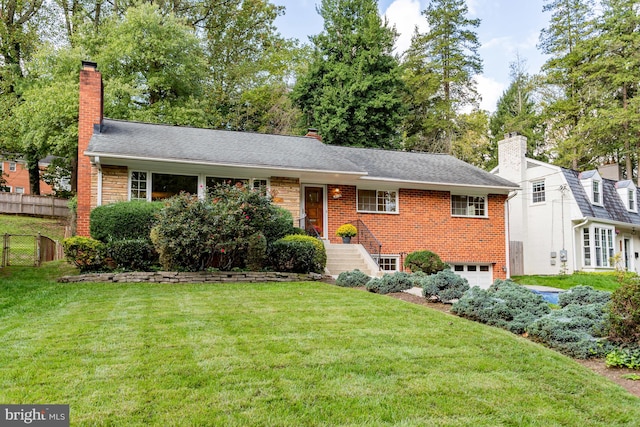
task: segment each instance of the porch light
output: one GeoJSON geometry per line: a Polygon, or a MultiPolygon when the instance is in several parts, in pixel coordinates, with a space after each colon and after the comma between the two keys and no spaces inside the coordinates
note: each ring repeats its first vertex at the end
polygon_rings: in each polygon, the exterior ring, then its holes
{"type": "Polygon", "coordinates": [[[333,190],[333,194],[332,198],[335,199],[340,199],[342,196],[340,188],[336,188],[333,190]]]}

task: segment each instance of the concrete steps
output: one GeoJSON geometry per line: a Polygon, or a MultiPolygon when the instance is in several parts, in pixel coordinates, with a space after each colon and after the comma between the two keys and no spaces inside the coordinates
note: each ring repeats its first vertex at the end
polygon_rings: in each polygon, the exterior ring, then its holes
{"type": "Polygon", "coordinates": [[[324,241],[327,257],[327,261],[326,270],[329,275],[336,276],[345,271],[350,271],[357,269],[372,277],[380,275],[377,265],[360,244],[334,244],[324,241]]]}

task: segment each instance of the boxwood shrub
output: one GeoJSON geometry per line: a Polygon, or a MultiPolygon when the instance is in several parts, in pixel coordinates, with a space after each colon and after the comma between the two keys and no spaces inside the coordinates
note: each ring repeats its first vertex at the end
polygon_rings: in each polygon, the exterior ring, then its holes
{"type": "Polygon", "coordinates": [[[464,278],[456,274],[449,269],[445,269],[434,274],[422,278],[420,283],[423,290],[423,296],[426,298],[435,297],[442,302],[449,302],[461,298],[464,293],[470,289],[467,279],[464,278]]]}
{"type": "Polygon", "coordinates": [[[358,269],[350,271],[346,271],[339,274],[336,280],[336,285],[343,287],[356,287],[365,286],[371,277],[364,273],[358,269]]]}
{"type": "Polygon", "coordinates": [[[323,272],[326,266],[327,259],[326,250],[321,240],[312,236],[306,235],[296,234],[292,234],[286,236],[281,239],[284,241],[290,241],[309,242],[313,244],[315,248],[314,263],[315,265],[311,271],[317,272],[319,273],[323,272]]]}
{"type": "Polygon", "coordinates": [[[285,272],[304,273],[314,272],[321,273],[315,259],[317,250],[315,245],[312,241],[290,240],[279,239],[273,243],[270,253],[270,260],[273,268],[277,271],[285,272]]]}
{"type": "Polygon", "coordinates": [[[445,269],[447,266],[440,258],[437,254],[427,250],[422,250],[413,252],[407,255],[404,262],[404,266],[410,269],[412,273],[423,272],[427,274],[434,274],[445,269]]]}
{"type": "Polygon", "coordinates": [[[128,202],[120,202],[96,207],[91,211],[90,218],[90,234],[92,238],[105,242],[113,240],[149,238],[150,231],[155,221],[156,215],[163,207],[163,202],[130,201],[128,202]]]}
{"type": "Polygon", "coordinates": [[[153,245],[149,239],[124,239],[122,240],[117,240],[106,243],[106,255],[114,262],[116,267],[121,269],[137,271],[151,271],[155,266],[159,266],[159,257],[153,245]]]}
{"type": "Polygon", "coordinates": [[[380,278],[371,278],[365,285],[368,291],[381,294],[385,294],[402,291],[413,287],[413,282],[410,274],[403,272],[396,272],[391,274],[385,274],[380,278]]]}
{"type": "Polygon", "coordinates": [[[105,247],[103,243],[97,240],[91,238],[80,236],[76,236],[64,239],[62,243],[66,259],[77,267],[82,272],[98,271],[104,268],[105,251],[105,247]]]}
{"type": "Polygon", "coordinates": [[[500,327],[519,334],[524,333],[527,326],[550,311],[549,307],[541,295],[536,294],[510,280],[502,280],[498,279],[486,290],[474,286],[452,305],[452,312],[464,317],[494,326],[500,327]]]}

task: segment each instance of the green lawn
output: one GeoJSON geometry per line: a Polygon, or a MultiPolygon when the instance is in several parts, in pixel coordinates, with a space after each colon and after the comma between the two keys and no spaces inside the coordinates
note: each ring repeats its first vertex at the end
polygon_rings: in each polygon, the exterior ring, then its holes
{"type": "Polygon", "coordinates": [[[0,235],[9,234],[20,234],[35,235],[39,233],[54,240],[62,242],[64,235],[64,229],[65,219],[52,219],[32,217],[0,214],[0,235]]]}
{"type": "Polygon", "coordinates": [[[575,286],[581,285],[590,286],[596,290],[613,291],[620,286],[617,277],[617,273],[613,272],[599,273],[585,273],[577,272],[570,275],[540,276],[514,276],[512,279],[516,282],[523,285],[534,285],[555,287],[561,289],[568,289],[575,286]]]}
{"type": "Polygon", "coordinates": [[[137,284],[58,284],[51,279],[70,267],[53,262],[42,268],[13,268],[0,272],[0,403],[70,403],[72,425],[116,425],[139,426],[162,425],[289,426],[314,425],[489,426],[551,425],[578,426],[639,425],[640,400],[566,357],[508,332],[384,296],[318,283],[191,285],[137,284]]]}

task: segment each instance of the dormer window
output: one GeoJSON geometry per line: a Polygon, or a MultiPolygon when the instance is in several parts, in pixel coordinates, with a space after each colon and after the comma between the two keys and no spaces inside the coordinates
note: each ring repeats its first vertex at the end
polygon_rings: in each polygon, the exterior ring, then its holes
{"type": "Polygon", "coordinates": [[[580,173],[579,178],[582,185],[591,203],[595,205],[603,206],[603,183],[602,179],[597,170],[593,170],[591,171],[587,171],[580,173]]]}
{"type": "Polygon", "coordinates": [[[596,181],[594,180],[592,184],[593,192],[593,203],[596,204],[601,204],[601,191],[600,186],[601,182],[600,181],[596,181]]]}
{"type": "Polygon", "coordinates": [[[624,205],[627,210],[633,212],[638,212],[637,208],[638,204],[637,199],[637,191],[633,181],[629,180],[622,181],[616,182],[615,187],[617,191],[621,201],[624,205]]]}

